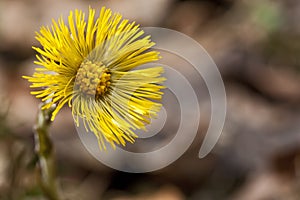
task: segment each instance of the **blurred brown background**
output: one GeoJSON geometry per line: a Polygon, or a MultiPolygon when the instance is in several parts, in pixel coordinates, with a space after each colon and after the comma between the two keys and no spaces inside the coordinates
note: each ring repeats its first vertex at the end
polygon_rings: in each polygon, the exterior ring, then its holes
{"type": "MultiPolygon", "coordinates": [[[[0,188],[0,200],[27,199],[44,199],[37,177],[37,172],[34,167],[34,150],[32,126],[34,124],[39,101],[29,94],[29,84],[20,76],[33,73],[35,53],[30,47],[39,43],[33,38],[41,25],[50,25],[52,18],[57,19],[60,15],[67,16],[70,10],[79,9],[87,11],[89,5],[98,10],[104,5],[114,11],[120,12],[123,16],[144,26],[166,27],[180,31],[195,39],[205,48],[215,61],[222,75],[226,88],[228,104],[227,118],[222,136],[213,151],[204,160],[196,157],[208,122],[209,116],[204,114],[197,138],[185,155],[171,165],[159,171],[143,174],[132,174],[115,171],[103,165],[92,157],[85,149],[78,138],[69,108],[62,109],[51,129],[51,136],[55,144],[59,179],[62,191],[67,199],[102,200],[185,200],[300,200],[300,124],[300,111],[299,107],[300,93],[300,1],[296,0],[182,0],[113,0],[109,1],[75,0],[0,0],[0,188]]],[[[200,103],[205,106],[208,100],[204,98],[200,103]]]]}

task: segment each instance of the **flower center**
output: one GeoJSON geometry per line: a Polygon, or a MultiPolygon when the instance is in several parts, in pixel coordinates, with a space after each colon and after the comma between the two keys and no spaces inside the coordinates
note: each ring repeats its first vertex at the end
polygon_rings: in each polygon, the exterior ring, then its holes
{"type": "Polygon", "coordinates": [[[111,75],[107,68],[100,62],[101,63],[94,63],[90,61],[86,61],[81,64],[81,65],[77,72],[75,83],[76,87],[80,90],[79,91],[86,95],[93,96],[94,96],[97,101],[102,95],[106,93],[111,83],[110,81],[110,77],[111,75]]]}

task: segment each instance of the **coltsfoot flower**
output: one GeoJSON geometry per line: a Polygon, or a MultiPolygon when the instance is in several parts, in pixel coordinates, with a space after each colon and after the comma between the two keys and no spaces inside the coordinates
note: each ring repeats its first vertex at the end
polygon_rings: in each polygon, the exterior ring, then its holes
{"type": "Polygon", "coordinates": [[[134,22],[129,24],[128,20],[123,20],[120,14],[113,14],[110,9],[102,8],[99,17],[95,19],[95,10],[90,8],[87,22],[85,22],[85,14],[81,11],[70,12],[68,19],[68,25],[66,25],[61,17],[57,22],[53,20],[51,27],[42,27],[36,37],[43,48],[33,47],[38,53],[35,64],[39,65],[32,76],[23,76],[31,83],[30,87],[36,89],[30,93],[47,102],[42,109],[47,109],[56,104],[51,120],[53,121],[61,108],[67,103],[72,109],[72,115],[78,127],[82,119],[85,129],[94,133],[101,149],[106,148],[105,141],[109,142],[113,147],[117,144],[125,145],[127,141],[133,143],[137,136],[134,132],[135,129],[145,129],[145,124],[150,123],[152,116],[154,118],[162,105],[154,100],[162,99],[162,84],[165,79],[161,75],[163,71],[163,67],[155,67],[136,69],[140,65],[159,60],[159,52],[150,49],[155,44],[150,40],[150,36],[143,36],[144,32],[134,22]]]}

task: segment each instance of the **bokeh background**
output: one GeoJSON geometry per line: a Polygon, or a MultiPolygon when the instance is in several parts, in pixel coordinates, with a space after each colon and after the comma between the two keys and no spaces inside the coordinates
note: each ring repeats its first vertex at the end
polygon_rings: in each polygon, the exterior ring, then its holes
{"type": "MultiPolygon", "coordinates": [[[[50,130],[56,150],[58,176],[62,192],[67,199],[77,200],[185,200],[300,200],[300,194],[300,100],[300,1],[296,0],[157,0],[113,0],[107,1],[77,0],[0,0],[0,178],[0,200],[35,199],[45,199],[38,181],[38,172],[35,167],[34,140],[32,128],[35,122],[39,101],[29,94],[29,84],[20,76],[32,74],[34,66],[35,53],[30,46],[39,45],[34,37],[41,25],[50,25],[52,18],[57,19],[60,15],[67,16],[70,10],[79,9],[87,11],[89,6],[99,10],[103,5],[144,26],[166,27],[182,32],[198,41],[208,52],[216,63],[222,75],[226,87],[228,106],[226,123],[221,138],[212,152],[203,159],[198,159],[197,155],[209,121],[209,97],[199,98],[199,102],[204,109],[198,135],[193,144],[183,156],[168,167],[151,173],[133,174],[116,171],[105,166],[92,157],[86,150],[78,138],[69,109],[65,108],[61,111],[50,130]]],[[[172,136],[172,126],[164,133],[172,136]]]]}

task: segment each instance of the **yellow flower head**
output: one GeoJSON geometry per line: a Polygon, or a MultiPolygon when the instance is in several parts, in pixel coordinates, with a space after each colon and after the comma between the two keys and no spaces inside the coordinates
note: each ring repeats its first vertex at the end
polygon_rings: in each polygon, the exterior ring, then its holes
{"type": "Polygon", "coordinates": [[[132,130],[139,129],[145,129],[145,124],[149,123],[159,110],[162,104],[152,101],[161,99],[163,86],[160,84],[166,79],[161,76],[164,68],[158,67],[139,69],[134,69],[143,64],[159,60],[159,53],[150,49],[154,45],[149,36],[143,36],[144,32],[140,30],[139,26],[122,19],[121,14],[113,14],[110,9],[102,8],[99,17],[95,19],[95,10],[89,9],[88,22],[85,22],[85,14],[81,11],[70,12],[67,26],[61,17],[57,22],[53,20],[52,28],[42,27],[36,38],[43,48],[33,47],[38,53],[35,64],[39,65],[32,76],[24,76],[31,84],[30,88],[38,88],[30,93],[47,102],[42,109],[47,109],[56,104],[51,120],[55,118],[59,110],[67,103],[72,109],[73,117],[78,127],[81,118],[87,131],[91,131],[96,135],[101,149],[106,148],[104,141],[109,142],[114,148],[116,143],[125,145],[127,141],[133,142],[137,136],[132,130]]]}

